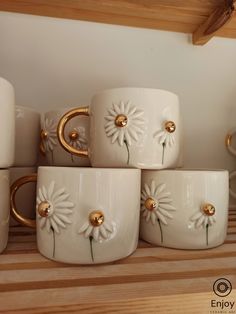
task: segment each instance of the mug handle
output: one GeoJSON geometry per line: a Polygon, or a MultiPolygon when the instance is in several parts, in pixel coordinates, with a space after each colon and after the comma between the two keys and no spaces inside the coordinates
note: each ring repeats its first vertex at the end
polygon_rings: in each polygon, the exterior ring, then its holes
{"type": "MultiPolygon", "coordinates": [[[[236,192],[234,192],[231,188],[229,184],[229,192],[231,196],[235,199],[236,199],[236,192]]],[[[230,180],[236,177],[236,171],[234,171],[230,173],[229,177],[229,181],[232,181],[230,180]]]]}
{"type": "Polygon", "coordinates": [[[27,183],[33,182],[37,182],[37,175],[38,174],[34,173],[26,176],[24,176],[18,179],[11,185],[10,192],[10,203],[11,213],[12,217],[16,219],[17,221],[23,225],[33,228],[36,228],[36,220],[30,219],[25,217],[21,214],[18,211],[16,206],[15,197],[17,192],[20,187],[27,183]]]}
{"type": "Polygon", "coordinates": [[[232,128],[234,129],[230,130],[226,136],[225,141],[226,146],[230,153],[234,155],[235,157],[236,155],[236,148],[235,150],[232,146],[232,138],[234,134],[235,136],[236,132],[236,128],[232,128]]]}
{"type": "Polygon", "coordinates": [[[65,134],[64,133],[66,124],[73,118],[80,115],[89,116],[89,107],[81,107],[79,108],[73,109],[63,115],[60,120],[58,124],[57,130],[57,134],[59,142],[64,149],[71,154],[81,157],[88,157],[88,151],[87,149],[83,150],[80,150],[75,148],[68,143],[67,142],[65,138],[65,134]]]}

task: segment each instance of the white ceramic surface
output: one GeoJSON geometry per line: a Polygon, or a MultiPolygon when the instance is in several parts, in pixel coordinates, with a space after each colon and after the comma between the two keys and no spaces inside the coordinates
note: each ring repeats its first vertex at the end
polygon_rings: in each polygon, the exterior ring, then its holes
{"type": "Polygon", "coordinates": [[[14,89],[12,85],[5,79],[0,77],[0,141],[1,145],[0,152],[0,168],[6,168],[12,166],[14,161],[15,141],[15,98],[14,89]]]}
{"type": "Polygon", "coordinates": [[[224,242],[226,235],[228,219],[228,172],[224,170],[166,170],[156,171],[144,170],[142,174],[141,213],[140,235],[143,240],[157,245],[181,249],[205,249],[217,246],[224,242]],[[203,210],[204,204],[210,204],[214,206],[215,211],[211,216],[206,214],[203,210]],[[154,207],[150,207],[150,199],[154,199],[154,207]]]}
{"type": "Polygon", "coordinates": [[[179,101],[178,96],[168,91],[144,88],[116,88],[103,91],[94,96],[89,107],[90,123],[90,143],[88,153],[93,167],[133,167],[143,169],[159,169],[178,166],[180,149],[180,138],[181,134],[179,110],[179,101]],[[176,130],[172,133],[167,132],[164,124],[168,121],[173,121],[176,126],[176,130]],[[125,125],[119,126],[116,123],[117,117],[126,118],[125,125]]]}
{"type": "Polygon", "coordinates": [[[16,121],[15,128],[15,157],[14,166],[19,167],[26,167],[35,166],[38,160],[39,150],[39,143],[40,135],[39,137],[40,127],[40,114],[36,111],[30,108],[21,106],[16,106],[15,117],[16,121]]]}
{"type": "Polygon", "coordinates": [[[88,264],[109,262],[123,258],[131,254],[137,247],[139,228],[139,206],[141,174],[140,170],[132,169],[105,169],[83,168],[47,167],[39,167],[38,173],[37,196],[37,240],[38,248],[42,255],[55,260],[70,263],[75,263],[88,264]],[[94,228],[89,221],[89,217],[90,213],[97,210],[102,211],[105,218],[104,223],[94,228]],[[49,217],[41,217],[39,214],[39,205],[45,201],[49,202],[50,206],[49,217]]]}
{"type": "MultiPolygon", "coordinates": [[[[46,157],[48,165],[67,166],[81,166],[83,167],[90,166],[90,160],[86,157],[80,157],[74,156],[64,150],[58,142],[57,137],[57,125],[62,115],[73,108],[61,108],[61,109],[49,111],[44,114],[41,121],[41,130],[46,131],[48,136],[42,140],[45,150],[46,157]]],[[[69,142],[75,147],[80,148],[85,148],[88,146],[89,128],[89,119],[86,117],[78,117],[70,121],[65,131],[67,140],[70,141],[69,134],[73,131],[78,132],[78,138],[74,141],[69,142]]]]}
{"type": "MultiPolygon", "coordinates": [[[[20,188],[17,192],[16,195],[16,205],[20,212],[21,213],[25,216],[31,219],[35,219],[35,209],[36,191],[36,187],[35,183],[28,183],[20,188]]],[[[37,168],[35,167],[13,167],[9,169],[10,175],[10,184],[13,184],[13,182],[21,177],[37,172],[37,168]]],[[[12,216],[10,219],[10,226],[20,225],[19,224],[12,216]]]]}
{"type": "Polygon", "coordinates": [[[9,185],[9,171],[7,170],[0,170],[0,196],[1,194],[0,201],[0,253],[6,248],[8,239],[9,224],[10,214],[10,206],[9,185]]]}

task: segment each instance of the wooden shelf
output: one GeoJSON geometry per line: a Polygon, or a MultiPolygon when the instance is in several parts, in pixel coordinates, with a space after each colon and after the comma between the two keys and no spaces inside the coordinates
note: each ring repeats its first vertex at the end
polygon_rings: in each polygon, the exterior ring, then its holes
{"type": "Polygon", "coordinates": [[[209,26],[209,22],[214,23],[219,16],[219,12],[228,0],[136,0],[46,0],[0,0],[0,11],[6,11],[39,15],[63,18],[75,19],[122,25],[149,28],[188,33],[195,33],[194,40],[196,44],[203,44],[209,40],[213,35],[236,38],[236,16],[232,17],[229,22],[206,38],[203,33],[209,26]]]}
{"type": "Polygon", "coordinates": [[[211,300],[218,298],[213,294],[212,286],[215,280],[224,277],[231,281],[233,289],[227,300],[235,301],[236,295],[236,210],[230,210],[228,234],[225,244],[214,249],[193,251],[179,250],[155,247],[141,241],[139,247],[133,255],[125,259],[110,264],[89,266],[68,265],[51,261],[40,255],[37,250],[34,230],[23,227],[11,227],[8,247],[0,257],[0,313],[25,313],[81,313],[85,314],[94,313],[189,313],[209,314],[211,310],[211,300]]]}

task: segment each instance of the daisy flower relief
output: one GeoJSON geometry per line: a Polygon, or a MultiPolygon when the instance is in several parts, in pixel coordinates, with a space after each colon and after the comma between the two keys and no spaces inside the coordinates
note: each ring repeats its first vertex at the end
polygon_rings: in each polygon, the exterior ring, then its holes
{"type": "Polygon", "coordinates": [[[123,146],[125,144],[127,151],[128,156],[127,159],[127,164],[129,164],[130,157],[129,148],[132,144],[132,142],[137,142],[142,134],[143,133],[144,123],[145,122],[143,117],[144,113],[143,111],[137,109],[136,107],[132,106],[130,102],[124,103],[122,100],[119,105],[114,103],[112,108],[108,109],[108,114],[110,114],[105,117],[106,121],[105,126],[105,131],[108,137],[111,137],[111,142],[112,144],[117,141],[120,146],[123,146]]]}
{"type": "Polygon", "coordinates": [[[195,228],[206,228],[206,244],[208,247],[208,231],[209,227],[213,225],[216,221],[215,216],[214,218],[215,212],[215,208],[212,204],[208,203],[207,203],[202,206],[201,205],[200,211],[199,211],[193,215],[190,219],[194,224],[195,228]]]}
{"type": "Polygon", "coordinates": [[[105,216],[103,212],[99,210],[96,210],[89,213],[88,220],[81,227],[78,232],[80,234],[84,234],[84,238],[89,238],[90,244],[90,252],[92,261],[94,261],[93,246],[93,241],[102,243],[101,242],[108,239],[114,231],[114,228],[112,223],[108,221],[105,221],[105,216]]]}
{"type": "Polygon", "coordinates": [[[44,154],[48,152],[51,152],[52,158],[52,163],[53,161],[53,151],[55,146],[57,146],[57,131],[56,133],[57,126],[56,122],[54,120],[45,118],[44,122],[43,120],[41,132],[40,134],[41,140],[40,149],[42,154],[44,154]]]}
{"type": "Polygon", "coordinates": [[[68,200],[69,196],[66,192],[64,188],[61,188],[57,190],[55,188],[55,181],[52,181],[49,186],[47,190],[45,186],[40,187],[38,191],[36,208],[37,210],[37,214],[39,221],[39,225],[41,229],[46,228],[47,232],[53,234],[53,257],[55,257],[55,234],[59,234],[61,229],[65,229],[67,224],[71,224],[71,220],[67,216],[73,213],[72,209],[75,205],[70,201],[68,200]]]}
{"type": "MultiPolygon", "coordinates": [[[[71,131],[70,131],[68,135],[69,139],[69,144],[73,147],[79,149],[85,149],[87,148],[87,144],[88,142],[85,136],[85,132],[84,128],[80,127],[76,127],[71,131]]],[[[74,161],[73,156],[71,153],[71,157],[72,161],[74,161]]]]}
{"type": "Polygon", "coordinates": [[[173,205],[171,205],[172,201],[171,197],[170,192],[166,191],[166,185],[162,183],[156,186],[155,182],[156,181],[152,180],[151,185],[144,184],[144,187],[141,193],[141,215],[147,222],[151,221],[154,226],[157,222],[159,225],[161,236],[161,242],[163,242],[162,224],[166,225],[168,224],[167,219],[172,219],[173,217],[170,212],[177,210],[173,205]]]}
{"type": "Polygon", "coordinates": [[[164,155],[165,147],[168,146],[170,147],[174,145],[175,143],[175,138],[173,133],[175,132],[176,128],[176,124],[172,121],[167,121],[163,124],[163,128],[154,133],[154,139],[155,137],[158,141],[160,145],[161,144],[163,148],[162,153],[162,164],[164,164],[164,155]]]}

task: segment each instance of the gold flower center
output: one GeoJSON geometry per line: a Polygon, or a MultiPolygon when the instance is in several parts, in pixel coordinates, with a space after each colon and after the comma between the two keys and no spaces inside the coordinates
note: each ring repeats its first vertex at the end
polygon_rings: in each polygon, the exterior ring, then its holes
{"type": "Polygon", "coordinates": [[[71,141],[76,141],[78,139],[79,135],[80,134],[76,131],[74,130],[69,133],[69,137],[71,141]]]}
{"type": "Polygon", "coordinates": [[[145,206],[148,211],[152,211],[157,208],[157,203],[154,199],[150,198],[147,198],[144,205],[145,205],[145,206]]]}
{"type": "Polygon", "coordinates": [[[103,212],[99,210],[95,210],[97,211],[92,211],[89,215],[89,220],[92,225],[92,226],[97,227],[103,224],[105,218],[103,212]]]}
{"type": "Polygon", "coordinates": [[[47,131],[42,129],[40,133],[40,136],[42,140],[46,140],[48,137],[48,132],[47,131]]]}
{"type": "Polygon", "coordinates": [[[127,116],[123,115],[124,114],[120,114],[116,116],[115,121],[115,125],[118,127],[125,127],[127,125],[128,121],[128,120],[127,116]]]}
{"type": "Polygon", "coordinates": [[[215,208],[212,204],[208,203],[206,204],[204,204],[202,208],[203,213],[208,216],[213,216],[215,213],[215,208]]]}
{"type": "Polygon", "coordinates": [[[169,121],[165,122],[165,130],[170,133],[171,133],[175,132],[176,128],[176,126],[174,122],[172,121],[169,121]]]}
{"type": "Polygon", "coordinates": [[[48,217],[50,212],[50,204],[46,201],[41,202],[38,206],[38,212],[41,217],[48,217]]]}

